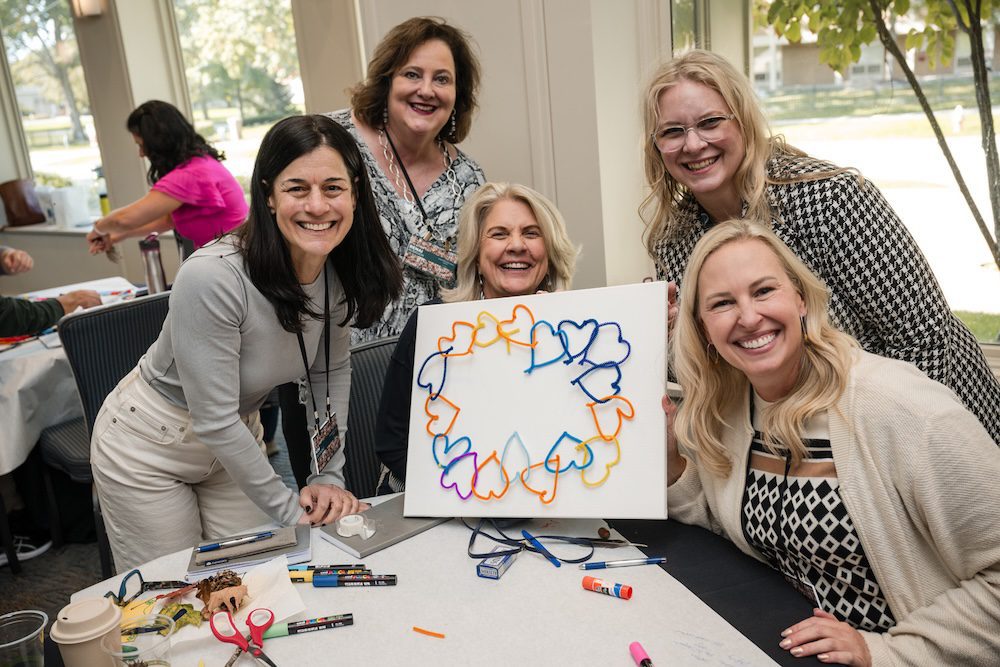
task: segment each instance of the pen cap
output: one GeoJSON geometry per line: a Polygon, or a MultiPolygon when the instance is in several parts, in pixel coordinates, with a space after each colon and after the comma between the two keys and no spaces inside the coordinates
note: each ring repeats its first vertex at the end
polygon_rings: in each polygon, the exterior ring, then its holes
{"type": "Polygon", "coordinates": [[[649,662],[650,658],[639,642],[632,642],[629,646],[630,654],[637,665],[641,665],[644,660],[649,662]]]}

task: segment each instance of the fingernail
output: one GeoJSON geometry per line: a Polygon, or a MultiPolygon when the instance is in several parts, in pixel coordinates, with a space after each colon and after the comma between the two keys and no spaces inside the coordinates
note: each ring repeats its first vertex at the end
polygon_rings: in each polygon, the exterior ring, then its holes
{"type": "Polygon", "coordinates": [[[791,650],[792,655],[798,656],[802,654],[804,650],[800,647],[796,647],[791,650]]]}
{"type": "Polygon", "coordinates": [[[778,645],[782,648],[788,648],[791,644],[791,640],[789,639],[783,639],[778,645]]]}
{"type": "Polygon", "coordinates": [[[829,658],[828,654],[818,654],[817,659],[824,662],[828,660],[829,658]]]}
{"type": "Polygon", "coordinates": [[[783,637],[785,637],[791,634],[791,630],[789,629],[787,629],[783,631],[782,630],[781,635],[783,637]]]}

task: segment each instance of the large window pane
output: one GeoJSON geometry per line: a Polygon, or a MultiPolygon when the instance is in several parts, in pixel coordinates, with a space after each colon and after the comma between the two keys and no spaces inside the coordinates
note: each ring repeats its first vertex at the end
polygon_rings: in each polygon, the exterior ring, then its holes
{"type": "MultiPolygon", "coordinates": [[[[799,45],[778,37],[760,20],[767,12],[758,12],[756,16],[752,77],[774,132],[784,134],[789,142],[814,156],[857,169],[880,188],[915,239],[931,265],[949,303],[981,341],[1000,342],[1000,275],[912,90],[891,58],[877,41],[863,48],[860,59],[842,77],[820,62],[815,38],[805,33],[799,45]]],[[[992,219],[974,90],[970,72],[968,41],[958,40],[955,59],[947,66],[930,69],[926,54],[910,52],[909,58],[982,214],[988,221],[992,219]]],[[[993,99],[1000,99],[1000,75],[992,75],[993,99]]],[[[993,34],[988,35],[987,54],[994,54],[993,34]]],[[[997,71],[1000,59],[987,64],[997,71]]]]}
{"type": "Polygon", "coordinates": [[[187,80],[194,111],[196,129],[211,143],[226,154],[226,165],[246,189],[261,138],[278,119],[303,111],[302,90],[290,4],[290,0],[174,0],[187,80]]]}
{"type": "Polygon", "coordinates": [[[68,3],[54,0],[4,0],[0,5],[0,21],[7,60],[9,64],[36,185],[44,207],[61,223],[68,225],[88,225],[100,212],[99,194],[104,191],[100,155],[68,3]]]}

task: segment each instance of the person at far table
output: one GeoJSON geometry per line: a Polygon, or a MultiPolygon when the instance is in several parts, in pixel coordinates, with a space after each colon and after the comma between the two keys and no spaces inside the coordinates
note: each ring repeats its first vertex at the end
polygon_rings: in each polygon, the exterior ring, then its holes
{"type": "MultiPolygon", "coordinates": [[[[70,313],[81,307],[86,308],[101,304],[101,296],[94,290],[76,290],[59,296],[41,301],[32,301],[15,297],[0,296],[0,337],[8,337],[37,334],[53,326],[65,314],[70,313]]],[[[34,264],[33,259],[27,252],[9,247],[0,246],[0,274],[13,275],[31,270],[34,264]]]]}
{"type": "Polygon", "coordinates": [[[221,163],[225,156],[206,142],[179,110],[170,104],[156,99],[140,104],[128,117],[126,127],[139,149],[139,156],[149,159],[148,180],[152,187],[144,197],[126,206],[114,210],[95,222],[92,230],[87,236],[90,253],[108,252],[115,244],[127,238],[147,236],[151,233],[174,230],[183,260],[190,253],[184,249],[183,239],[189,239],[192,251],[241,225],[246,219],[248,209],[241,185],[221,163]]]}
{"type": "MultiPolygon", "coordinates": [[[[533,294],[542,291],[558,291],[570,289],[579,250],[569,237],[563,217],[552,202],[539,193],[523,185],[503,183],[486,183],[467,202],[461,212],[458,233],[458,280],[455,288],[442,293],[444,303],[533,294]]],[[[402,491],[405,484],[407,449],[418,311],[414,310],[396,344],[385,378],[375,431],[376,453],[385,467],[379,487],[379,493],[402,491]]],[[[442,299],[432,299],[428,304],[441,303],[442,299]]]]}
{"type": "Polygon", "coordinates": [[[648,138],[642,156],[650,192],[641,209],[647,227],[646,244],[660,280],[680,281],[696,241],[720,221],[744,217],[767,222],[792,251],[825,282],[830,291],[830,318],[836,326],[855,338],[866,351],[915,364],[931,378],[951,388],[1000,445],[1000,387],[973,333],[952,313],[924,255],[881,192],[854,169],[841,168],[808,155],[771,133],[748,79],[720,55],[695,49],[661,65],[646,88],[643,114],[648,138]]]}
{"type": "MultiPolygon", "coordinates": [[[[1000,452],[983,426],[948,387],[931,379],[911,364],[865,352],[852,337],[830,325],[826,285],[761,221],[737,220],[714,224],[693,247],[684,277],[671,351],[684,398],[672,419],[674,436],[667,436],[670,518],[720,532],[746,553],[774,567],[815,606],[813,615],[785,629],[775,641],[796,656],[814,656],[822,662],[863,667],[888,665],[997,665],[1000,605],[1000,452]]],[[[664,396],[664,409],[672,416],[675,406],[664,396]]]]}
{"type": "Polygon", "coordinates": [[[400,290],[401,271],[379,223],[367,174],[356,144],[346,130],[323,115],[287,117],[273,126],[263,138],[253,171],[250,220],[235,232],[198,250],[182,264],[170,295],[169,311],[162,332],[132,372],[110,394],[96,420],[92,448],[94,476],[117,569],[122,570],[209,539],[216,539],[266,523],[320,525],[362,509],[362,504],[344,487],[350,382],[349,324],[373,322],[400,290]],[[330,461],[296,493],[286,486],[266,459],[258,410],[273,387],[305,374],[310,378],[310,403],[320,411],[316,426],[332,424],[339,438],[329,442],[330,461]]]}

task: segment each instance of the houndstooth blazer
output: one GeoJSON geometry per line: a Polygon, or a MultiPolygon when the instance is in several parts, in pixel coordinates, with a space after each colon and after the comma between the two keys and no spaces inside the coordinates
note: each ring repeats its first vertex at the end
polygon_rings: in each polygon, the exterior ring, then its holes
{"type": "MultiPolygon", "coordinates": [[[[983,424],[995,442],[1000,446],[1000,384],[993,374],[973,334],[952,314],[930,267],[916,243],[879,190],[854,172],[841,172],[824,179],[790,183],[770,183],[765,192],[774,215],[773,230],[829,287],[831,319],[835,325],[856,338],[864,349],[875,354],[911,362],[932,378],[951,388],[983,424]]],[[[689,193],[679,204],[677,229],[655,243],[658,279],[680,282],[695,244],[714,222],[689,193]]],[[[766,165],[770,180],[783,181],[804,174],[836,171],[834,164],[776,152],[766,165]]]]}

